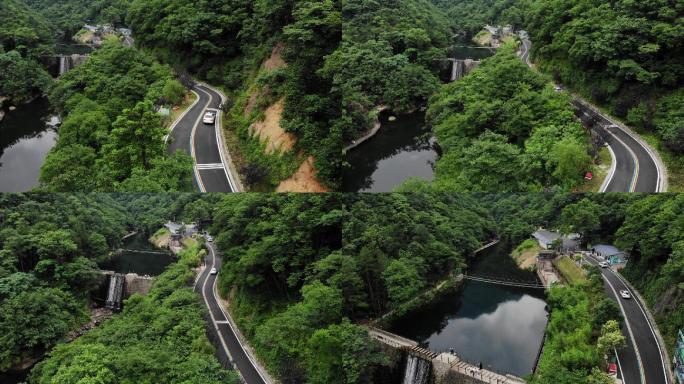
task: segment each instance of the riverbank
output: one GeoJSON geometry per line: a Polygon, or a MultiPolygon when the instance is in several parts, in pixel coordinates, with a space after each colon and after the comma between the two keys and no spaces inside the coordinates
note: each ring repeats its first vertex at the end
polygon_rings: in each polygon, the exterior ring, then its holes
{"type": "Polygon", "coordinates": [[[373,112],[374,117],[374,121],[372,127],[368,132],[361,136],[345,147],[344,147],[342,152],[344,156],[348,151],[357,147],[363,143],[376,135],[382,126],[379,117],[380,113],[388,109],[388,106],[380,105],[375,108],[373,112]]]}
{"type": "Polygon", "coordinates": [[[529,270],[535,270],[537,257],[542,248],[541,248],[536,240],[532,239],[526,239],[511,252],[511,257],[515,260],[517,264],[520,269],[529,270]]]}

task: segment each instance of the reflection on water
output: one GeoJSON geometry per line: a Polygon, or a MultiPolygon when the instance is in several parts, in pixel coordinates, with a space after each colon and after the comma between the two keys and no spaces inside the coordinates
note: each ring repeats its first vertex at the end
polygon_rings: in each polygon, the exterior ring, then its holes
{"type": "Polygon", "coordinates": [[[425,127],[424,114],[419,112],[408,115],[398,116],[397,120],[389,123],[387,114],[381,114],[382,128],[374,137],[351,151],[346,156],[346,161],[350,165],[343,170],[343,192],[390,192],[409,178],[416,177],[429,181],[433,179],[434,171],[433,167],[438,155],[430,130],[425,127]]]}
{"type": "MultiPolygon", "coordinates": [[[[392,327],[392,331],[415,340],[431,350],[438,352],[448,351],[452,348],[462,358],[477,365],[482,362],[484,366],[494,370],[521,376],[531,373],[539,349],[547,319],[543,290],[515,288],[472,281],[467,281],[461,290],[444,296],[417,311],[411,313],[400,320],[392,327]]],[[[482,259],[469,273],[493,275],[491,265],[499,265],[497,272],[500,277],[512,264],[502,262],[509,258],[507,253],[508,247],[503,245],[481,255],[482,259]]],[[[524,273],[530,280],[534,276],[524,271],[511,270],[515,278],[520,279],[524,273]]]]}
{"type": "Polygon", "coordinates": [[[122,248],[128,250],[119,255],[101,264],[100,267],[104,270],[111,270],[120,273],[135,273],[142,275],[156,276],[161,274],[165,270],[167,266],[175,261],[175,257],[169,252],[163,251],[155,247],[149,242],[144,234],[138,234],[126,240],[122,248]]]}
{"type": "Polygon", "coordinates": [[[56,128],[49,124],[51,120],[49,105],[46,99],[40,98],[28,104],[21,105],[14,111],[8,112],[4,119],[0,124],[0,192],[24,192],[38,186],[38,181],[41,167],[50,149],[55,145],[57,137],[56,128]]]}

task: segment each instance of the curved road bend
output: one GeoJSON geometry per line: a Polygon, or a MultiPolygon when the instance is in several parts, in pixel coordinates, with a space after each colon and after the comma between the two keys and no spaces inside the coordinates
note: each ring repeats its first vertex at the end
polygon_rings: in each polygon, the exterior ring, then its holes
{"type": "MultiPolygon", "coordinates": [[[[662,192],[663,178],[664,176],[658,166],[657,161],[648,150],[634,137],[619,127],[607,116],[592,108],[581,99],[574,97],[572,104],[580,113],[580,117],[584,123],[593,125],[595,130],[610,147],[614,156],[615,170],[604,185],[601,192],[662,192]]],[[[522,39],[524,50],[521,54],[521,58],[528,66],[533,67],[528,58],[533,43],[528,39],[522,39]]]]}
{"type": "Polygon", "coordinates": [[[234,187],[220,150],[220,146],[218,126],[221,120],[217,117],[215,125],[207,125],[201,122],[204,112],[207,108],[219,108],[221,101],[221,96],[213,90],[203,85],[196,84],[193,89],[200,99],[178,122],[171,133],[173,140],[168,149],[171,154],[181,149],[192,156],[195,163],[195,181],[201,192],[234,192],[234,187]]]}
{"type": "MultiPolygon", "coordinates": [[[[618,352],[619,370],[624,384],[672,384],[664,360],[669,357],[662,355],[660,346],[655,334],[655,331],[646,315],[647,308],[643,306],[634,293],[611,268],[600,268],[603,277],[606,294],[620,305],[625,321],[622,331],[627,340],[627,347],[618,352]],[[627,290],[632,294],[632,299],[622,299],[619,295],[620,290],[627,290]]],[[[592,257],[588,257],[589,262],[593,265],[598,265],[598,261],[592,257]]]]}
{"type": "Polygon", "coordinates": [[[199,277],[195,285],[195,291],[201,294],[208,308],[210,324],[210,337],[217,348],[217,356],[224,367],[232,367],[238,370],[247,384],[266,384],[266,382],[261,376],[258,370],[256,369],[240,343],[217,299],[215,286],[217,276],[209,274],[212,267],[220,271],[221,263],[221,259],[216,256],[216,252],[213,245],[207,241],[207,247],[209,251],[205,259],[206,267],[199,277]]]}

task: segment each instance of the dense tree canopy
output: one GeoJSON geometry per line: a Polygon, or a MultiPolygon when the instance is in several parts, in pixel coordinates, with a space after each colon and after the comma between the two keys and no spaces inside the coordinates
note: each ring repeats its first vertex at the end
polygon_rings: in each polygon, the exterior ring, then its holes
{"type": "Polygon", "coordinates": [[[49,92],[51,104],[65,117],[58,143],[48,156],[41,172],[41,183],[45,189],[52,191],[146,191],[154,192],[192,190],[192,160],[184,152],[168,156],[163,138],[166,132],[154,107],[170,87],[176,87],[177,81],[173,78],[169,68],[158,63],[151,56],[131,48],[124,47],[118,41],[110,40],[105,43],[104,47],[93,54],[87,62],[62,76],[49,92]]]}
{"type": "Polygon", "coordinates": [[[7,0],[0,3],[0,69],[0,97],[7,97],[16,103],[24,102],[44,92],[50,84],[50,78],[46,71],[40,66],[38,59],[42,56],[51,54],[53,49],[52,45],[53,39],[51,25],[43,18],[33,12],[20,0],[7,0]]]}
{"type": "MultiPolygon", "coordinates": [[[[514,54],[513,46],[505,46],[493,57],[484,60],[481,65],[463,79],[442,87],[431,99],[427,118],[432,125],[444,154],[437,162],[435,188],[444,190],[504,192],[534,191],[544,189],[571,190],[583,180],[584,172],[590,168],[590,161],[587,134],[576,119],[566,96],[554,91],[546,78],[532,71],[514,54]]],[[[409,185],[406,189],[415,188],[409,185]]]]}

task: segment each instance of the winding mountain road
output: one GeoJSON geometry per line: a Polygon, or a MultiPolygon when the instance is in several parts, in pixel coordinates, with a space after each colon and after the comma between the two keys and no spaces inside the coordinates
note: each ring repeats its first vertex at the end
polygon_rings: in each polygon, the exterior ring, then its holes
{"type": "Polygon", "coordinates": [[[213,125],[203,124],[202,118],[207,108],[219,108],[223,101],[222,95],[214,89],[202,84],[196,84],[192,90],[199,98],[172,126],[170,135],[172,139],[168,147],[169,154],[181,150],[191,155],[195,163],[194,170],[196,185],[201,192],[238,192],[237,179],[229,167],[227,156],[223,148],[222,139],[220,135],[221,117],[221,112],[213,125]]]}
{"type": "MultiPolygon", "coordinates": [[[[608,116],[577,96],[573,96],[572,105],[578,110],[580,119],[586,124],[591,126],[607,145],[613,158],[613,165],[599,192],[666,192],[667,184],[665,168],[654,150],[647,145],[639,136],[625,128],[608,116]]],[[[523,49],[519,56],[528,66],[533,67],[529,57],[532,46],[530,39],[522,38],[523,49]]]]}
{"type": "Polygon", "coordinates": [[[237,369],[247,384],[268,384],[266,379],[255,366],[256,364],[246,352],[225,312],[218,302],[216,284],[217,275],[210,275],[211,268],[215,268],[220,271],[222,260],[216,256],[216,250],[211,242],[207,242],[208,253],[205,259],[206,267],[195,283],[195,291],[201,294],[208,309],[210,324],[210,339],[217,347],[217,357],[224,367],[231,367],[237,369]]]}
{"type": "MultiPolygon", "coordinates": [[[[601,268],[606,294],[618,303],[625,320],[622,331],[627,340],[627,346],[621,350],[617,352],[619,372],[624,384],[671,384],[672,380],[670,377],[667,362],[668,356],[664,355],[663,349],[657,336],[655,328],[647,315],[648,310],[635,293],[622,278],[610,268],[601,268]],[[618,293],[624,289],[631,293],[632,299],[622,299],[618,293]]],[[[597,266],[599,261],[590,256],[586,257],[590,264],[597,266]]]]}

